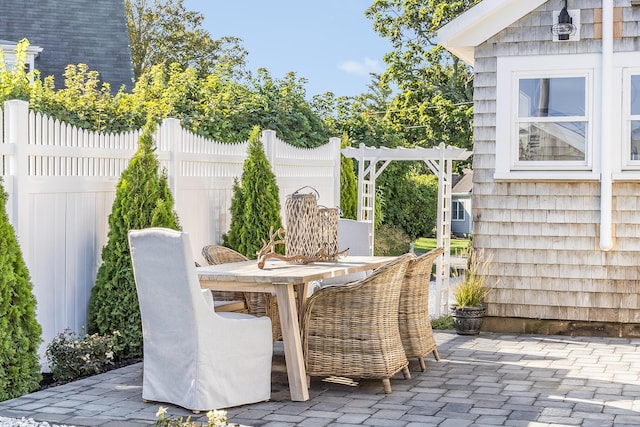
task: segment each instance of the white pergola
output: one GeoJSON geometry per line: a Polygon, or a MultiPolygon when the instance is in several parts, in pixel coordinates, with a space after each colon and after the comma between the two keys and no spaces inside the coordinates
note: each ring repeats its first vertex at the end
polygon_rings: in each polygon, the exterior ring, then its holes
{"type": "MultiPolygon", "coordinates": [[[[438,147],[430,148],[404,148],[368,147],[362,144],[357,148],[350,147],[341,149],[342,154],[348,158],[352,158],[358,161],[358,221],[374,222],[376,178],[384,171],[391,161],[424,161],[432,172],[438,177],[437,247],[444,247],[444,254],[436,260],[436,288],[438,297],[435,316],[440,316],[446,312],[450,282],[450,264],[451,208],[452,174],[453,161],[464,161],[472,155],[471,151],[449,146],[442,143],[438,147]]],[[[371,241],[370,248],[373,248],[373,226],[371,226],[371,241]]]]}

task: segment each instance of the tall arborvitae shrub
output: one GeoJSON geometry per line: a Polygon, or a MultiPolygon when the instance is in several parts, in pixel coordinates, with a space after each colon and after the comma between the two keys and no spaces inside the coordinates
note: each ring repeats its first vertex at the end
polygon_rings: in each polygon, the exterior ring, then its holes
{"type": "Polygon", "coordinates": [[[256,253],[263,247],[263,240],[268,241],[270,228],[273,227],[274,231],[282,227],[280,212],[279,190],[276,182],[276,178],[266,157],[260,137],[261,133],[259,127],[254,127],[249,138],[248,156],[244,163],[240,186],[234,185],[234,194],[231,207],[231,225],[230,230],[225,240],[232,248],[252,259],[257,257],[256,253]]]}
{"type": "Polygon", "coordinates": [[[178,217],[173,208],[174,200],[169,188],[166,171],[160,171],[157,157],[154,151],[152,134],[155,125],[147,123],[139,139],[139,147],[117,184],[116,194],[109,220],[108,241],[102,252],[102,263],[98,271],[96,283],[92,291],[89,308],[89,333],[111,334],[115,330],[120,331],[122,347],[118,351],[118,356],[123,359],[142,356],[142,327],[137,295],[133,274],[127,233],[131,229],[141,229],[151,227],[163,227],[180,230],[178,217]]]}
{"type": "Polygon", "coordinates": [[[239,248],[241,243],[240,238],[242,230],[244,207],[244,195],[238,178],[234,178],[233,191],[230,209],[231,218],[230,223],[230,230],[228,233],[223,235],[223,245],[231,248],[239,248]]]}
{"type": "Polygon", "coordinates": [[[38,388],[41,380],[41,367],[39,362],[38,349],[41,339],[41,327],[36,319],[36,300],[32,292],[32,286],[29,273],[25,264],[14,229],[10,223],[6,210],[6,195],[0,179],[0,401],[10,399],[30,392],[38,388]]]}
{"type": "MultiPolygon", "coordinates": [[[[348,158],[341,154],[340,185],[340,206],[343,218],[352,219],[357,219],[357,180],[354,171],[354,166],[353,159],[348,158]]],[[[347,134],[345,133],[341,141],[341,148],[347,148],[350,144],[347,134]]]]}

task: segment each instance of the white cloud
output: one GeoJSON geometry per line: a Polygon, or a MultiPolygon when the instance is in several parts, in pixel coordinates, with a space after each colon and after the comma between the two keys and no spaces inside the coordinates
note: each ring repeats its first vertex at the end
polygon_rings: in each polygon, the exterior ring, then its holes
{"type": "Polygon", "coordinates": [[[359,62],[355,60],[346,61],[339,66],[340,69],[350,74],[360,75],[365,76],[369,76],[370,73],[374,73],[381,74],[384,70],[384,69],[380,61],[375,60],[368,58],[363,58],[365,59],[359,62]]]}

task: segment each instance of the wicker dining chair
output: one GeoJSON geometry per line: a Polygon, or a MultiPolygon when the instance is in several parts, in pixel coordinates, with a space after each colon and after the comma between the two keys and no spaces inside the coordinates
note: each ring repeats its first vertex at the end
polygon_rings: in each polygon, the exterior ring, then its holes
{"type": "Polygon", "coordinates": [[[444,248],[436,248],[410,261],[406,271],[402,286],[398,311],[400,335],[407,358],[418,358],[422,372],[426,371],[425,357],[432,352],[436,360],[440,360],[430,321],[429,310],[429,290],[432,267],[434,260],[444,252],[444,248]]]}
{"type": "MultiPolygon", "coordinates": [[[[236,300],[241,296],[243,301],[246,301],[248,313],[258,317],[267,316],[272,320],[273,338],[274,341],[282,340],[282,333],[280,323],[276,296],[270,293],[250,292],[242,292],[214,291],[214,299],[221,298],[236,300]]],[[[233,249],[220,245],[208,245],[203,247],[202,252],[203,257],[209,265],[216,265],[234,262],[248,261],[248,258],[233,249]]]]}
{"type": "Polygon", "coordinates": [[[365,279],[344,285],[328,286],[318,290],[308,298],[303,319],[303,351],[308,377],[338,377],[372,379],[382,379],[385,393],[391,393],[390,377],[401,371],[409,379],[408,363],[399,334],[398,319],[398,307],[402,283],[408,262],[413,258],[414,254],[406,254],[377,269],[365,279]]]}

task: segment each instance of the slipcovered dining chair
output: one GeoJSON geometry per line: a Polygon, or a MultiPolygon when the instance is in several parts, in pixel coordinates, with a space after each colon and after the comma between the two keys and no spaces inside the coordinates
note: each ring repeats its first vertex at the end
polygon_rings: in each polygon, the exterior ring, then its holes
{"type": "Polygon", "coordinates": [[[436,360],[440,360],[433,334],[429,312],[429,290],[432,267],[434,260],[444,252],[444,248],[436,248],[410,261],[408,265],[402,285],[398,312],[400,335],[407,358],[418,358],[422,372],[426,371],[426,365],[423,358],[432,352],[436,360]]]}
{"type": "MultiPolygon", "coordinates": [[[[248,312],[255,316],[261,317],[265,316],[270,318],[272,323],[272,331],[273,341],[277,341],[282,340],[282,334],[276,296],[270,293],[264,292],[223,292],[219,295],[218,291],[214,291],[214,299],[216,295],[227,300],[242,300],[246,301],[248,312]]],[[[202,250],[203,257],[209,265],[216,265],[235,262],[247,261],[249,259],[233,249],[220,245],[205,245],[202,250]]]]}
{"type": "Polygon", "coordinates": [[[396,373],[402,371],[405,377],[410,378],[407,359],[400,338],[398,322],[398,307],[402,282],[408,263],[415,255],[405,254],[377,269],[365,279],[344,285],[329,286],[321,288],[308,298],[303,319],[303,352],[308,376],[381,379],[386,393],[391,393],[390,378],[396,373]]]}
{"type": "Polygon", "coordinates": [[[144,400],[171,403],[196,412],[235,406],[269,400],[271,391],[271,366],[273,350],[270,320],[240,313],[215,313],[210,292],[202,292],[192,256],[188,235],[183,232],[161,228],[150,228],[141,230],[130,230],[128,234],[135,281],[142,319],[143,337],[143,377],[142,396],[144,400]]]}

